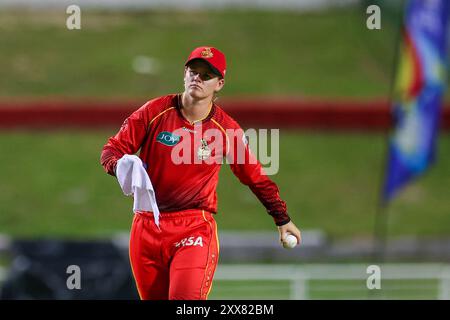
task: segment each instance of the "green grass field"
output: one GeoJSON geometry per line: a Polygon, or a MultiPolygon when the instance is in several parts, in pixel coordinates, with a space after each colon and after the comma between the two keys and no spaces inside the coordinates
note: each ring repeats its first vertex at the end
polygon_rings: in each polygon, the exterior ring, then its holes
{"type": "Polygon", "coordinates": [[[178,92],[182,87],[182,75],[185,59],[194,47],[207,44],[221,48],[228,56],[227,82],[222,95],[231,96],[253,95],[276,96],[343,97],[372,97],[387,96],[389,89],[394,55],[395,31],[386,18],[382,31],[371,31],[366,28],[366,15],[364,7],[315,13],[304,13],[284,11],[254,11],[236,10],[195,12],[171,11],[149,11],[131,13],[82,11],[82,30],[66,30],[66,15],[64,11],[0,11],[0,33],[1,51],[0,68],[5,77],[0,77],[0,98],[60,96],[64,97],[145,98],[170,92],[178,92]],[[133,72],[132,64],[135,57],[142,55],[153,57],[159,64],[159,71],[149,76],[133,72]]]}
{"type": "MultiPolygon", "coordinates": [[[[0,77],[0,100],[58,97],[66,99],[86,97],[104,99],[128,98],[143,99],[171,92],[180,92],[183,63],[190,50],[196,45],[211,44],[224,49],[229,59],[227,82],[223,95],[227,97],[249,95],[366,98],[388,96],[394,53],[395,31],[386,18],[382,31],[369,31],[365,26],[366,14],[362,7],[316,13],[252,11],[238,10],[190,12],[172,11],[147,11],[134,13],[82,11],[82,31],[68,31],[65,26],[66,12],[44,11],[9,11],[0,13],[1,69],[5,77],[0,77]],[[156,58],[160,65],[159,71],[152,75],[137,74],[132,67],[133,59],[141,54],[156,58]]],[[[0,134],[0,159],[3,174],[0,184],[0,233],[25,236],[104,236],[127,229],[130,223],[132,200],[123,197],[115,180],[103,172],[99,164],[100,148],[114,131],[66,132],[5,131],[0,134]]],[[[280,172],[272,178],[279,184],[282,198],[286,200],[290,213],[300,227],[307,229],[323,229],[329,236],[339,238],[371,235],[375,208],[380,183],[385,139],[379,135],[299,133],[281,131],[280,172]]],[[[448,210],[449,168],[443,164],[450,152],[450,143],[448,134],[441,136],[438,164],[416,183],[412,184],[390,206],[390,231],[392,235],[416,234],[423,236],[448,235],[450,230],[448,210]]],[[[251,192],[234,177],[226,166],[221,173],[218,220],[220,228],[254,230],[273,228],[273,223],[251,192]]]]}
{"type": "Polygon", "coordinates": [[[260,300],[271,299],[332,299],[364,299],[378,300],[403,299],[448,299],[449,289],[446,277],[448,270],[448,265],[438,264],[409,263],[395,264],[383,264],[379,265],[381,276],[375,287],[372,279],[368,278],[366,271],[368,266],[364,264],[304,264],[298,263],[296,264],[274,264],[270,265],[256,264],[249,265],[241,264],[221,264],[218,268],[210,296],[211,299],[256,299],[260,300]]]}
{"type": "MultiPolygon", "coordinates": [[[[364,280],[313,280],[308,283],[308,299],[329,300],[365,300],[369,299],[378,300],[404,299],[409,300],[432,300],[438,298],[439,284],[437,280],[383,280],[382,290],[368,290],[366,286],[366,281],[364,280]]],[[[287,300],[291,299],[291,284],[287,281],[223,281],[219,280],[214,282],[209,298],[213,300],[241,299],[260,300],[287,300]]]]}
{"type": "MultiPolygon", "coordinates": [[[[352,98],[368,99],[388,96],[393,69],[396,30],[384,15],[382,31],[367,30],[365,7],[311,13],[234,10],[190,12],[174,11],[113,12],[83,11],[81,31],[67,31],[65,11],[0,11],[0,102],[21,99],[144,99],[182,90],[183,63],[192,48],[204,44],[220,47],[228,56],[227,81],[221,97],[304,97],[317,99],[352,98]],[[159,64],[153,75],[136,73],[132,66],[137,56],[149,56],[159,64]]],[[[99,162],[101,147],[116,130],[80,131],[22,131],[0,131],[0,234],[31,238],[46,237],[88,239],[108,237],[118,232],[129,232],[132,216],[132,198],[124,197],[116,180],[104,172],[99,162]]],[[[279,185],[281,197],[286,201],[290,215],[302,230],[321,229],[332,239],[358,239],[372,236],[376,203],[380,186],[386,139],[382,135],[281,131],[280,170],[272,179],[279,185]]],[[[450,231],[449,199],[450,181],[450,135],[446,133],[440,136],[437,162],[425,175],[404,189],[389,207],[389,236],[449,237],[450,231]]],[[[276,230],[271,218],[249,189],[238,182],[227,165],[220,172],[218,230],[276,230]]],[[[439,289],[437,280],[416,280],[411,281],[383,280],[383,291],[369,293],[363,281],[351,280],[339,281],[312,280],[309,285],[309,299],[436,299],[439,289]]],[[[209,299],[286,299],[290,297],[291,284],[287,281],[232,281],[216,280],[209,299]]],[[[9,258],[1,256],[0,267],[10,265],[9,258]]]]}
{"type": "MultiPolygon", "coordinates": [[[[3,173],[0,182],[0,232],[16,236],[104,237],[119,231],[128,231],[131,221],[132,198],[124,197],[116,180],[105,173],[99,163],[101,148],[114,130],[93,132],[61,132],[9,131],[0,133],[0,161],[3,173]]],[[[384,148],[384,141],[382,135],[368,135],[304,133],[280,131],[280,171],[272,179],[279,184],[281,196],[287,203],[289,212],[298,226],[304,229],[321,229],[334,238],[359,237],[370,236],[373,229],[376,199],[379,186],[384,148]]],[[[440,137],[437,164],[423,177],[406,188],[390,207],[390,220],[389,231],[392,236],[408,235],[431,236],[444,236],[450,234],[450,222],[448,192],[450,188],[450,169],[445,160],[450,157],[450,140],[447,134],[440,137]]],[[[274,230],[274,224],[254,195],[233,176],[228,166],[223,166],[218,190],[219,200],[219,212],[217,219],[220,230],[274,230]]]]}

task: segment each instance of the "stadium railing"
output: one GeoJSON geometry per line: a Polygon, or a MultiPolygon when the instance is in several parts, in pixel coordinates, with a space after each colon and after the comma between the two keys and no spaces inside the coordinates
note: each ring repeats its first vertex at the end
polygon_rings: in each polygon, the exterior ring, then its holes
{"type": "Polygon", "coordinates": [[[329,264],[285,265],[256,264],[238,265],[219,265],[215,277],[216,282],[214,299],[244,299],[250,296],[256,299],[291,299],[295,300],[314,299],[442,299],[450,299],[450,265],[442,264],[419,263],[415,264],[406,263],[386,264],[379,265],[379,289],[372,287],[377,284],[369,264],[329,264]],[[222,283],[231,281],[235,284],[227,289],[222,283]],[[244,289],[240,295],[239,285],[244,289]],[[252,290],[254,284],[253,295],[249,294],[252,290]],[[284,291],[286,295],[280,294],[284,291]]]}

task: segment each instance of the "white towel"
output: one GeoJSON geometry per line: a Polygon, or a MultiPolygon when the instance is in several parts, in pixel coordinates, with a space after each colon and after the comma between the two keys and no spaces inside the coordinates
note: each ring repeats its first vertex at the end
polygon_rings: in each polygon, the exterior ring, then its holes
{"type": "Polygon", "coordinates": [[[116,169],[116,176],[124,194],[128,196],[134,195],[134,200],[133,211],[152,211],[154,216],[155,223],[159,228],[159,210],[157,205],[155,193],[150,179],[142,164],[141,159],[135,155],[130,155],[126,154],[120,159],[118,161],[116,169]]]}

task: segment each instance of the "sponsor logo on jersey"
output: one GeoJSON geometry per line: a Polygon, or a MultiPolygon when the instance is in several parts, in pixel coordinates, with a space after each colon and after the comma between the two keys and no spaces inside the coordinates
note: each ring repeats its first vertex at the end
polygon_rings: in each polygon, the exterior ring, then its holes
{"type": "Polygon", "coordinates": [[[187,131],[192,133],[196,133],[198,131],[190,129],[184,126],[183,125],[182,130],[187,131]]]}
{"type": "Polygon", "coordinates": [[[160,132],[157,137],[156,140],[161,143],[168,146],[173,146],[177,144],[180,140],[180,136],[174,134],[170,132],[164,131],[162,132],[160,132]]]}
{"type": "Polygon", "coordinates": [[[175,242],[174,245],[176,247],[195,246],[199,246],[203,247],[203,240],[201,236],[196,237],[193,236],[185,238],[178,242],[175,242]]]}

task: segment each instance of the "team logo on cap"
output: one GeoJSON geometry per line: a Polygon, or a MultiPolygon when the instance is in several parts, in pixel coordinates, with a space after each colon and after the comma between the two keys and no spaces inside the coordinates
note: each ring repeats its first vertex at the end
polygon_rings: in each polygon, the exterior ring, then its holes
{"type": "Polygon", "coordinates": [[[207,47],[201,52],[202,57],[207,58],[212,58],[213,56],[213,52],[212,54],[211,48],[207,47]]]}

